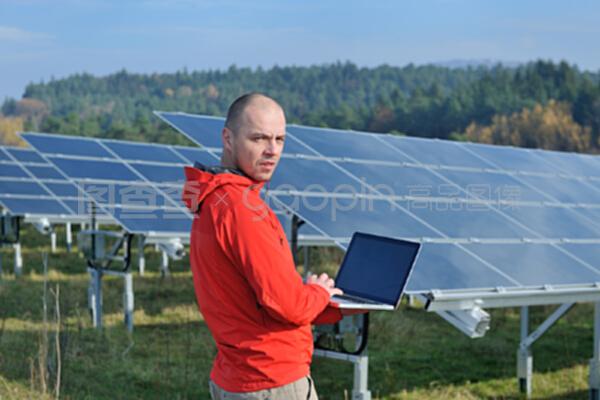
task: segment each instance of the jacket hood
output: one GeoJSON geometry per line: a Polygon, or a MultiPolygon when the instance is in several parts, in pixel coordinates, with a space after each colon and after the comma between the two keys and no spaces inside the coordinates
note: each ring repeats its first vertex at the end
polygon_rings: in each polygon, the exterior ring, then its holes
{"type": "Polygon", "coordinates": [[[260,190],[264,184],[264,182],[255,181],[248,177],[242,172],[238,170],[219,166],[205,166],[197,162],[191,167],[184,167],[186,179],[182,194],[182,199],[184,203],[192,213],[197,213],[202,203],[212,192],[221,187],[227,185],[233,185],[240,186],[244,188],[252,187],[253,189],[260,190]]]}

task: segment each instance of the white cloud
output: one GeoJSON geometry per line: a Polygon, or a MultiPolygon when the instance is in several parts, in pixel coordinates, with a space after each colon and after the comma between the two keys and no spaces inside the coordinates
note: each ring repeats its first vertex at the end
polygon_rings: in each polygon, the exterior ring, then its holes
{"type": "Polygon", "coordinates": [[[33,32],[24,30],[19,28],[7,26],[0,26],[0,42],[31,42],[35,41],[52,39],[51,35],[45,33],[33,32]]]}

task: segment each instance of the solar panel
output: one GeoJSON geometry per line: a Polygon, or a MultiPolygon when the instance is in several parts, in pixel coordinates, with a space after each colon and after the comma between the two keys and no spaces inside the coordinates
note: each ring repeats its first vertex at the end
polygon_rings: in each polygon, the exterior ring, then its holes
{"type": "MultiPolygon", "coordinates": [[[[87,213],[78,208],[72,208],[73,203],[77,203],[80,196],[76,186],[66,180],[61,174],[35,151],[30,149],[7,147],[0,147],[0,205],[14,216],[26,216],[31,219],[42,218],[48,218],[55,222],[61,221],[68,222],[78,222],[87,217],[87,213]]],[[[106,216],[103,216],[104,222],[106,222],[106,216]]]]}
{"type": "Polygon", "coordinates": [[[68,216],[72,214],[72,212],[55,199],[51,198],[17,198],[5,197],[0,200],[2,204],[12,215],[21,216],[35,214],[48,217],[55,216],[68,216]]]}
{"type": "Polygon", "coordinates": [[[341,242],[348,242],[357,225],[361,227],[360,231],[369,232],[377,232],[381,235],[393,237],[416,238],[428,237],[433,238],[442,236],[422,222],[413,217],[404,209],[387,200],[367,200],[333,197],[320,197],[301,195],[274,195],[279,202],[273,202],[274,210],[291,210],[307,221],[319,221],[312,224],[323,231],[329,236],[341,242]]]}
{"type": "Polygon", "coordinates": [[[565,152],[551,151],[531,150],[532,153],[551,164],[553,169],[560,173],[563,173],[575,176],[581,176],[600,177],[600,162],[597,157],[589,155],[565,152]]]}
{"type": "Polygon", "coordinates": [[[186,163],[189,161],[177,155],[174,151],[167,147],[157,146],[140,143],[127,143],[111,141],[103,143],[120,158],[130,160],[150,161],[168,163],[175,163],[177,164],[186,163]]]}
{"type": "Polygon", "coordinates": [[[82,138],[78,138],[73,136],[49,135],[30,135],[28,138],[28,143],[41,154],[61,154],[75,156],[85,156],[99,158],[114,158],[107,150],[94,141],[82,138]]]}
{"type": "Polygon", "coordinates": [[[28,176],[28,175],[24,169],[18,165],[3,164],[1,169],[0,170],[0,177],[25,178],[29,177],[28,176]]]}
{"type": "MultiPolygon", "coordinates": [[[[323,234],[328,235],[344,248],[355,230],[395,237],[420,240],[424,245],[408,291],[440,289],[480,289],[494,287],[516,287],[532,285],[586,283],[600,281],[600,271],[573,253],[573,248],[563,245],[571,241],[590,243],[577,248],[589,259],[596,254],[592,243],[600,242],[600,227],[597,222],[600,212],[599,183],[588,177],[595,175],[596,158],[574,155],[486,145],[410,138],[295,126],[289,126],[285,154],[271,182],[274,208],[291,210],[323,234]],[[288,151],[289,143],[303,151],[288,151]],[[587,168],[587,176],[581,176],[580,168],[587,168]],[[342,185],[346,191],[335,189],[342,185]]],[[[156,113],[200,145],[215,146],[220,130],[211,118],[179,114],[175,119],[168,113],[156,113]],[[192,124],[193,119],[194,132],[187,131],[192,124]]]]}
{"type": "Polygon", "coordinates": [[[396,165],[392,166],[388,165],[381,165],[369,163],[337,162],[336,164],[356,177],[365,185],[373,186],[385,194],[400,196],[406,196],[426,198],[429,197],[435,197],[466,198],[465,194],[461,193],[460,189],[456,184],[446,181],[439,176],[426,169],[417,167],[396,165]]]}
{"type": "Polygon", "coordinates": [[[116,207],[107,209],[129,232],[143,234],[148,236],[169,234],[170,237],[188,236],[191,228],[191,219],[189,213],[180,210],[172,209],[160,209],[156,208],[138,209],[127,207],[120,208],[116,207]]]}
{"type": "Polygon", "coordinates": [[[400,151],[411,159],[421,164],[440,165],[452,167],[473,168],[481,168],[482,164],[481,159],[465,150],[454,142],[426,139],[385,135],[381,135],[379,138],[400,151]]]}
{"type": "Polygon", "coordinates": [[[444,290],[455,290],[469,288],[489,288],[518,286],[519,282],[488,266],[481,260],[473,256],[455,244],[433,243],[428,243],[422,246],[418,261],[427,268],[415,268],[409,282],[407,290],[414,292],[426,292],[433,289],[444,290]]]}
{"type": "MultiPolygon", "coordinates": [[[[169,235],[177,237],[189,235],[192,219],[180,200],[173,195],[178,194],[183,181],[183,166],[192,163],[170,146],[142,144],[131,142],[28,133],[21,136],[35,148],[67,178],[76,184],[78,188],[97,204],[99,208],[112,216],[131,233],[169,235]]],[[[80,209],[85,209],[86,203],[76,205],[80,209]]],[[[211,156],[215,164],[217,159],[211,156]]]]}
{"type": "Polygon", "coordinates": [[[2,180],[0,183],[0,193],[6,194],[10,193],[14,195],[22,195],[41,196],[48,195],[47,191],[42,187],[38,184],[34,182],[21,181],[15,180],[2,180]]]}
{"type": "Polygon", "coordinates": [[[275,172],[272,180],[269,184],[269,188],[273,190],[289,190],[315,192],[326,193],[335,191],[342,192],[351,192],[360,193],[362,183],[338,169],[329,162],[324,160],[311,160],[295,158],[282,158],[275,172]],[[315,180],[315,176],[319,176],[319,180],[315,180]]]}
{"type": "Polygon", "coordinates": [[[521,285],[526,286],[563,284],[575,284],[585,282],[597,282],[600,276],[599,270],[590,268],[579,262],[566,251],[548,244],[470,244],[465,246],[484,259],[493,264],[508,275],[515,278],[521,285]],[[531,264],[534,268],[523,268],[531,264]]]}
{"type": "MultiPolygon", "coordinates": [[[[164,183],[181,183],[185,178],[183,169],[179,166],[174,166],[158,165],[139,163],[131,163],[130,165],[146,179],[151,182],[164,183]]],[[[213,160],[212,165],[216,162],[213,160]]]]}
{"type": "Polygon", "coordinates": [[[45,164],[45,162],[36,152],[28,149],[5,147],[5,151],[13,156],[17,161],[25,163],[38,163],[45,164]]]}
{"type": "Polygon", "coordinates": [[[538,191],[546,194],[548,198],[552,201],[563,203],[571,203],[575,204],[579,203],[596,204],[600,204],[600,189],[591,182],[584,179],[576,178],[560,177],[538,176],[531,175],[527,176],[520,176],[519,180],[527,184],[538,191]]]}
{"type": "Polygon", "coordinates": [[[538,238],[585,239],[600,238],[600,230],[592,222],[571,209],[559,206],[521,206],[517,207],[506,207],[502,212],[519,221],[536,233],[538,238]]]}
{"type": "Polygon", "coordinates": [[[534,153],[527,149],[517,148],[505,146],[496,146],[484,144],[472,143],[460,143],[459,145],[467,151],[480,157],[484,165],[488,165],[491,168],[517,172],[547,173],[552,167],[547,162],[534,153]]]}
{"type": "Polygon", "coordinates": [[[40,166],[36,165],[35,166],[27,166],[27,170],[29,170],[37,179],[44,180],[62,181],[66,178],[53,166],[49,165],[40,166]]]}
{"type": "Polygon", "coordinates": [[[517,179],[513,176],[495,171],[468,171],[440,170],[435,172],[457,186],[465,192],[477,198],[498,201],[527,202],[541,202],[553,200],[548,195],[536,188],[528,185],[520,179],[517,179]]]}
{"type": "Polygon", "coordinates": [[[308,154],[316,154],[317,152],[327,157],[385,161],[396,162],[411,162],[409,158],[404,156],[399,152],[387,146],[382,146],[380,141],[374,135],[357,133],[350,135],[343,132],[329,129],[311,128],[291,125],[286,129],[291,136],[286,144],[304,143],[303,149],[312,149],[312,151],[304,151],[308,154]]]}
{"type": "Polygon", "coordinates": [[[222,145],[220,133],[222,131],[224,124],[224,118],[214,117],[210,117],[196,118],[194,115],[181,113],[163,113],[165,122],[175,127],[181,128],[192,140],[196,141],[195,138],[206,138],[202,141],[202,145],[207,147],[220,148],[222,145]]]}
{"type": "Polygon", "coordinates": [[[578,258],[591,267],[595,268],[596,270],[600,270],[600,246],[596,245],[592,245],[579,243],[562,243],[558,247],[567,251],[571,254],[575,254],[578,258]]]}
{"type": "Polygon", "coordinates": [[[480,204],[467,204],[463,203],[451,204],[436,201],[428,202],[413,201],[407,205],[412,213],[450,238],[463,239],[519,239],[532,236],[525,228],[506,218],[503,214],[499,213],[494,209],[480,204]]]}
{"type": "Polygon", "coordinates": [[[94,180],[121,181],[129,182],[132,181],[139,181],[143,180],[123,163],[117,160],[113,161],[98,159],[83,159],[67,158],[50,156],[48,158],[57,168],[65,173],[69,178],[77,180],[83,179],[94,180]]]}
{"type": "Polygon", "coordinates": [[[196,148],[190,148],[175,146],[172,148],[180,155],[186,159],[192,162],[198,162],[204,165],[211,165],[215,163],[215,158],[212,154],[200,149],[196,148]]]}

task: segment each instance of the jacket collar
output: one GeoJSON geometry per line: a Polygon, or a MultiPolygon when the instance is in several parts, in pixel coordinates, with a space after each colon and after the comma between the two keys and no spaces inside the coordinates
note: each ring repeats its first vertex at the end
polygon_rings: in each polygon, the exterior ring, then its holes
{"type": "Polygon", "coordinates": [[[185,167],[186,182],[185,182],[182,194],[182,200],[191,212],[196,213],[206,197],[218,188],[227,185],[234,185],[249,189],[258,193],[266,182],[255,181],[242,172],[236,169],[227,168],[220,166],[206,166],[200,163],[196,162],[193,167],[185,167]]]}

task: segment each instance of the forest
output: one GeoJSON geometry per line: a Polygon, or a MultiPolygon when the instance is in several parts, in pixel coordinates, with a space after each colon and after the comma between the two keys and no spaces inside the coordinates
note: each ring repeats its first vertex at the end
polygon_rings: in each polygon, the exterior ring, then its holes
{"type": "Polygon", "coordinates": [[[152,110],[175,111],[224,116],[229,104],[241,94],[252,91],[264,92],[278,100],[286,110],[288,123],[456,140],[465,140],[517,146],[594,153],[600,151],[600,73],[581,70],[565,61],[557,62],[538,60],[515,67],[501,65],[460,68],[424,65],[361,67],[349,62],[304,67],[242,68],[232,66],[225,70],[189,71],[185,69],[174,73],[137,74],[124,70],[102,77],[84,73],[27,85],[21,99],[6,99],[0,107],[0,144],[19,144],[14,132],[24,130],[168,143],[186,143],[185,139],[152,115],[152,110]]]}

